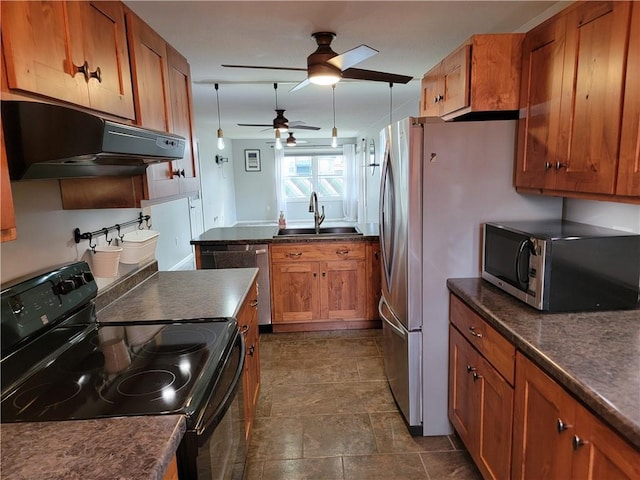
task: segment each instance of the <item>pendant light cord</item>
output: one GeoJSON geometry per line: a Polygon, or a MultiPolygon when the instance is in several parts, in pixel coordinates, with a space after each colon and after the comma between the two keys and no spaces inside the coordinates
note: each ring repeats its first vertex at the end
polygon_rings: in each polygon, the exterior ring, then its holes
{"type": "Polygon", "coordinates": [[[217,110],[218,116],[219,126],[219,130],[221,127],[220,109],[219,100],[219,92],[218,94],[219,84],[217,83],[215,83],[214,87],[216,91],[217,110]]]}
{"type": "Polygon", "coordinates": [[[274,83],[275,99],[276,110],[278,110],[278,102],[277,87],[278,89],[277,83],[274,83]]]}
{"type": "Polygon", "coordinates": [[[392,123],[392,117],[393,101],[393,97],[392,93],[393,83],[391,82],[389,83],[390,93],[389,113],[389,120],[390,126],[392,123]]]}
{"type": "Polygon", "coordinates": [[[333,126],[335,129],[336,123],[336,118],[335,99],[335,85],[336,84],[332,85],[333,107],[333,126]]]}

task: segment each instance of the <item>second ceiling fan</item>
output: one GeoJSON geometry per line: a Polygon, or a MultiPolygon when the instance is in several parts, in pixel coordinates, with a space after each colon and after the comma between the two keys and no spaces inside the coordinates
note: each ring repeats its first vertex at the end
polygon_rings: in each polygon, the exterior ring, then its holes
{"type": "Polygon", "coordinates": [[[238,126],[261,127],[270,127],[283,133],[288,131],[291,127],[297,130],[313,130],[317,131],[322,127],[312,126],[300,121],[294,121],[290,122],[284,115],[285,109],[279,109],[277,102],[277,83],[273,84],[276,97],[276,107],[275,109],[276,115],[271,124],[260,124],[238,123],[238,126]]]}
{"type": "Polygon", "coordinates": [[[291,91],[297,90],[311,83],[323,85],[333,85],[343,78],[348,79],[386,82],[387,83],[398,83],[405,84],[412,80],[411,76],[402,75],[354,68],[352,67],[378,53],[378,51],[366,45],[360,45],[339,55],[331,49],[331,43],[336,34],[332,32],[317,32],[312,34],[318,45],[317,50],[307,57],[307,68],[271,66],[237,65],[223,64],[222,67],[237,68],[270,69],[280,70],[307,71],[307,78],[295,86],[291,91]]]}

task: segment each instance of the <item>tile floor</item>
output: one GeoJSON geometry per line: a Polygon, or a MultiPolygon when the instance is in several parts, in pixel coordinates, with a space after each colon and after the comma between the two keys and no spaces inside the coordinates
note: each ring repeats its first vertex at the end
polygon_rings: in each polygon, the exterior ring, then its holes
{"type": "Polygon", "coordinates": [[[264,334],[260,335],[261,375],[261,389],[248,456],[247,480],[400,480],[481,479],[480,475],[456,436],[426,437],[411,437],[399,413],[386,382],[381,354],[382,342],[381,330],[354,330],[346,331],[264,334]]]}

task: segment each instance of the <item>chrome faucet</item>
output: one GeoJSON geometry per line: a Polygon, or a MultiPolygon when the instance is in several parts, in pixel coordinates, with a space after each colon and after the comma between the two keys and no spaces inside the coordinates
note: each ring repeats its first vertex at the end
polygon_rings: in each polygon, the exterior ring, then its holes
{"type": "Polygon", "coordinates": [[[316,234],[319,234],[320,225],[321,225],[325,218],[324,205],[322,207],[322,214],[319,214],[318,207],[318,200],[317,195],[315,191],[313,191],[310,198],[309,213],[314,213],[314,226],[316,234]]]}

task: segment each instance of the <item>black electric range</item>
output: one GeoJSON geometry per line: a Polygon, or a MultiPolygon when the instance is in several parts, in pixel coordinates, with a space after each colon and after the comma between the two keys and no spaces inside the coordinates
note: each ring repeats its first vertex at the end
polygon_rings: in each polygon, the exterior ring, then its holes
{"type": "MultiPolygon", "coordinates": [[[[1,392],[0,413],[2,422],[58,421],[136,415],[184,414],[187,421],[187,432],[178,451],[180,478],[198,479],[198,453],[226,415],[237,396],[244,359],[244,344],[235,319],[226,317],[160,321],[139,319],[114,323],[101,323],[95,313],[94,299],[97,293],[97,287],[87,263],[79,262],[27,279],[1,291],[1,392]]],[[[234,407],[233,422],[243,424],[242,407],[234,407]]],[[[205,478],[230,478],[230,474],[216,475],[208,465],[205,478]]]]}

